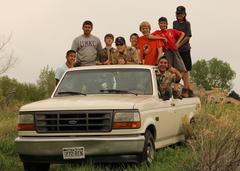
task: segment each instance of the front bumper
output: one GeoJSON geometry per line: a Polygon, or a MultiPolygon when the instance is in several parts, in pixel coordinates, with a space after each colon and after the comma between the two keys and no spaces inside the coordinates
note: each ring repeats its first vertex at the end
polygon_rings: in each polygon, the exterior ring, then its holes
{"type": "MultiPolygon", "coordinates": [[[[52,138],[46,137],[17,137],[15,140],[16,147],[16,151],[22,156],[28,156],[33,159],[35,158],[39,160],[38,156],[45,159],[49,159],[51,163],[51,157],[56,157],[57,155],[58,160],[63,160],[62,155],[63,155],[62,150],[63,148],[78,147],[85,147],[85,153],[86,157],[97,156],[106,156],[119,155],[138,154],[143,151],[144,141],[145,139],[143,135],[135,135],[133,136],[111,136],[89,137],[50,137],[52,138]]],[[[22,160],[26,160],[23,157],[22,160]]]]}

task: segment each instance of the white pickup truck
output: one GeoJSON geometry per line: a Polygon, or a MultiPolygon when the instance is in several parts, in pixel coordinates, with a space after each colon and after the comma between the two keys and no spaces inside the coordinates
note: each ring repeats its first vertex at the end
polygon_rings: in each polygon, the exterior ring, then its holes
{"type": "Polygon", "coordinates": [[[182,131],[182,118],[187,117],[191,119],[195,110],[200,104],[199,98],[195,97],[190,98],[162,100],[159,96],[156,75],[158,68],[154,66],[140,65],[108,65],[104,66],[91,66],[75,68],[71,69],[66,72],[53,93],[51,98],[26,105],[19,110],[18,136],[15,140],[16,148],[24,165],[24,170],[49,170],[50,163],[61,162],[79,162],[87,160],[115,162],[120,161],[134,161],[151,163],[154,158],[155,150],[165,146],[185,140],[182,131]]]}

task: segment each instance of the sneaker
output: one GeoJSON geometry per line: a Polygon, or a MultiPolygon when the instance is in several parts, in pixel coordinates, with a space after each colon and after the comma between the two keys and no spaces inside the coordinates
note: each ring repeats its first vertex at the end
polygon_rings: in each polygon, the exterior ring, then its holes
{"type": "Polygon", "coordinates": [[[184,88],[182,88],[182,95],[181,93],[182,98],[186,98],[189,97],[188,89],[184,88]]]}
{"type": "Polygon", "coordinates": [[[193,90],[189,89],[188,90],[188,97],[193,97],[194,95],[193,90]]]}

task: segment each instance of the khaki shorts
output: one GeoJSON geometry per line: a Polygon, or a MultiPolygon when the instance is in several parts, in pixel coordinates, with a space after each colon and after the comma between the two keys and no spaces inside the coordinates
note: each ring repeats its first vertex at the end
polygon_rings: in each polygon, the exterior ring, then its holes
{"type": "Polygon", "coordinates": [[[178,51],[172,50],[166,50],[165,53],[165,55],[169,62],[169,65],[175,68],[180,72],[187,72],[186,68],[182,59],[178,51]]]}

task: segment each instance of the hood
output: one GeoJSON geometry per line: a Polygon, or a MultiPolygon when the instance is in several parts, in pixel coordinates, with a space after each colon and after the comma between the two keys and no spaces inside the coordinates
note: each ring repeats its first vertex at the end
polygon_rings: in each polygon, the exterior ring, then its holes
{"type": "Polygon", "coordinates": [[[48,99],[28,104],[21,107],[20,111],[36,111],[57,110],[86,110],[107,109],[134,109],[134,107],[137,103],[141,103],[147,99],[152,98],[152,96],[146,96],[142,95],[136,96],[131,94],[117,95],[116,94],[112,95],[106,94],[108,95],[97,95],[93,94],[95,95],[79,96],[71,96],[55,97],[48,99]]]}

